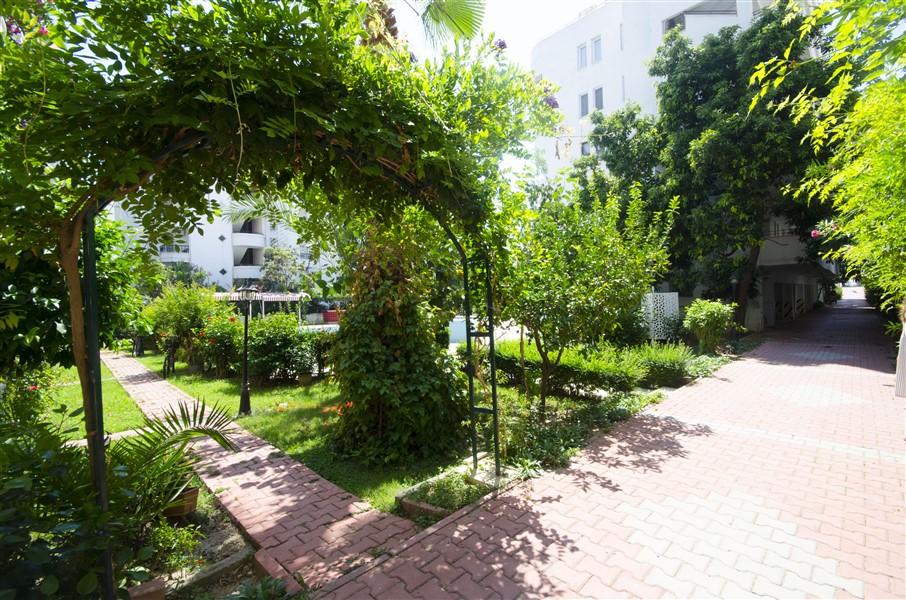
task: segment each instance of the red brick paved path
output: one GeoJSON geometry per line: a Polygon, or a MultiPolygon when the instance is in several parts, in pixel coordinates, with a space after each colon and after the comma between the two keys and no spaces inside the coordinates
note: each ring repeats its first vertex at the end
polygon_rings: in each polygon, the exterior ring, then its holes
{"type": "Polygon", "coordinates": [[[760,596],[779,598],[822,597],[904,598],[904,403],[894,398],[890,344],[879,335],[880,322],[861,300],[849,299],[800,320],[783,333],[776,333],[750,355],[719,370],[715,376],[678,390],[660,405],[620,425],[608,435],[597,437],[569,468],[548,474],[471,510],[466,509],[365,572],[350,574],[322,590],[322,598],[373,598],[710,597],[733,598],[760,596]]]}
{"type": "MultiPolygon", "coordinates": [[[[235,440],[240,450],[232,454],[209,441],[196,444],[195,449],[202,458],[198,472],[207,487],[215,493],[223,505],[252,540],[289,573],[300,575],[309,586],[316,587],[334,579],[356,566],[372,560],[372,549],[390,549],[415,533],[412,522],[373,509],[370,505],[319,476],[315,472],[239,427],[235,440]]],[[[105,354],[102,360],[146,414],[155,415],[180,400],[192,401],[191,397],[145,368],[141,363],[130,357],[105,354]]]]}

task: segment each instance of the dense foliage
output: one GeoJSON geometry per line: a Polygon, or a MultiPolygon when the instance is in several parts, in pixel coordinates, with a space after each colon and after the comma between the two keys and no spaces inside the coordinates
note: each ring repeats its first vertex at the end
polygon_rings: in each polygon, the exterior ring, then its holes
{"type": "MultiPolygon", "coordinates": [[[[27,250],[6,261],[5,268],[0,267],[0,356],[0,373],[29,370],[45,362],[70,366],[72,362],[68,300],[63,272],[47,258],[52,252],[49,248],[44,253],[27,250]]],[[[109,346],[113,344],[117,336],[132,330],[141,311],[142,296],[135,283],[155,279],[154,262],[143,252],[127,241],[126,232],[121,225],[106,219],[98,221],[96,234],[99,278],[98,283],[101,342],[109,346]]]]}
{"type": "Polygon", "coordinates": [[[418,244],[413,240],[401,239],[392,233],[383,234],[373,230],[366,245],[360,252],[352,287],[352,300],[335,340],[334,353],[336,376],[344,403],[336,428],[338,445],[344,450],[372,462],[395,462],[410,458],[445,454],[463,443],[465,431],[463,423],[468,413],[463,384],[445,348],[436,342],[430,305],[423,299],[428,282],[414,268],[420,261],[418,244]]]}
{"type": "Polygon", "coordinates": [[[17,597],[55,596],[88,597],[97,596],[99,553],[108,547],[114,554],[118,586],[123,586],[147,578],[147,571],[139,566],[154,553],[148,539],[152,527],[190,482],[192,459],[185,450],[192,439],[206,436],[231,449],[229,416],[213,408],[181,406],[158,420],[147,420],[140,435],[110,442],[107,464],[110,510],[102,514],[97,507],[84,447],[69,445],[67,431],[63,428],[65,408],[61,407],[48,416],[39,409],[44,401],[40,378],[27,378],[19,382],[6,382],[0,388],[0,470],[4,475],[0,490],[0,572],[4,572],[0,593],[11,591],[17,597]]]}
{"type": "Polygon", "coordinates": [[[686,308],[683,323],[684,327],[695,335],[698,340],[700,350],[704,352],[714,352],[725,342],[730,331],[734,329],[734,315],[735,305],[721,302],[702,299],[696,299],[686,308]]]}
{"type": "Polygon", "coordinates": [[[179,284],[168,287],[144,309],[144,313],[160,343],[162,348],[172,344],[179,348],[188,362],[193,362],[196,347],[202,343],[198,338],[198,333],[202,332],[209,316],[228,316],[233,312],[226,304],[215,300],[213,290],[205,288],[179,284]]]}
{"type": "Polygon", "coordinates": [[[823,248],[831,257],[845,260],[862,278],[865,285],[880,290],[879,304],[888,309],[897,306],[906,295],[906,222],[906,190],[903,173],[906,120],[906,27],[906,1],[868,2],[860,0],[827,0],[812,8],[802,19],[802,8],[795,2],[787,2],[787,20],[799,23],[799,36],[791,41],[787,49],[758,65],[749,80],[758,85],[753,104],[771,96],[771,89],[796,76],[805,61],[797,60],[806,51],[805,44],[817,32],[826,40],[820,58],[832,68],[829,89],[799,86],[767,106],[781,110],[790,108],[793,120],[812,123],[804,138],[817,153],[830,144],[835,152],[827,168],[815,168],[797,193],[835,209],[834,230],[825,232],[823,248]]]}
{"type": "Polygon", "coordinates": [[[567,204],[556,198],[545,199],[536,211],[524,211],[525,218],[516,222],[509,245],[510,262],[501,284],[505,315],[526,328],[542,361],[540,394],[542,406],[551,386],[551,378],[569,346],[579,343],[594,343],[617,330],[619,324],[638,310],[642,297],[667,266],[666,243],[672,224],[674,204],[670,204],[666,212],[649,213],[638,189],[633,189],[626,205],[614,194],[603,202],[595,200],[586,208],[578,202],[567,204]]]}

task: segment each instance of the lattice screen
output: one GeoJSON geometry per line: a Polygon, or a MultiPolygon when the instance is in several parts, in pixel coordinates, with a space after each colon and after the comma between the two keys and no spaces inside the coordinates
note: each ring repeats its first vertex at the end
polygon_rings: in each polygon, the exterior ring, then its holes
{"type": "Polygon", "coordinates": [[[662,340],[667,339],[669,332],[668,324],[671,319],[675,319],[679,314],[679,299],[677,291],[666,293],[648,293],[643,297],[642,306],[643,312],[649,328],[649,338],[655,340],[662,340]]]}

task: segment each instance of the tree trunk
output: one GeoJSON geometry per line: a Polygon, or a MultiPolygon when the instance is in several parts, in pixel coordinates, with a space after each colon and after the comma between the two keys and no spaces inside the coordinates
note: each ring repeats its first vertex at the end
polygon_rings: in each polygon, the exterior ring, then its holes
{"type": "Polygon", "coordinates": [[[736,288],[735,300],[737,307],[735,314],[735,320],[738,325],[745,326],[745,322],[750,291],[754,282],[758,260],[760,253],[761,245],[755,245],[750,248],[748,260],[746,267],[739,277],[736,288]]]}
{"type": "MultiPolygon", "coordinates": [[[[84,213],[80,213],[64,223],[59,232],[59,263],[64,273],[69,297],[72,347],[74,362],[78,372],[82,394],[87,445],[90,464],[94,464],[94,437],[99,434],[95,429],[96,418],[93,400],[91,396],[90,377],[86,341],[83,294],[81,273],[79,267],[79,260],[81,248],[81,237],[84,224],[84,213]]],[[[92,477],[96,476],[92,469],[92,477]]]]}

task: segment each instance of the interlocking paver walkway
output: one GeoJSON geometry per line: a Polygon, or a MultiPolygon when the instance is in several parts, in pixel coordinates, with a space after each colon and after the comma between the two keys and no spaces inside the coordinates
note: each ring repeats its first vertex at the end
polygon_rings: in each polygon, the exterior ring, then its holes
{"type": "Polygon", "coordinates": [[[322,590],[323,598],[440,598],[643,597],[904,598],[904,402],[894,398],[890,341],[882,339],[878,317],[859,299],[847,298],[835,307],[816,312],[771,335],[755,351],[719,370],[713,377],[676,390],[665,401],[593,440],[568,468],[549,473],[470,510],[466,508],[409,542],[397,555],[383,559],[367,570],[347,575],[322,590]]]}
{"type": "MultiPolygon", "coordinates": [[[[375,510],[367,503],[319,476],[315,472],[238,426],[235,441],[240,450],[234,453],[224,450],[209,440],[197,443],[193,450],[200,456],[199,475],[254,543],[280,564],[287,573],[301,576],[307,585],[317,587],[372,559],[372,550],[392,548],[415,533],[414,525],[407,520],[375,510]]],[[[104,363],[146,414],[154,416],[181,400],[191,402],[192,398],[130,357],[103,354],[104,363]]]]}

